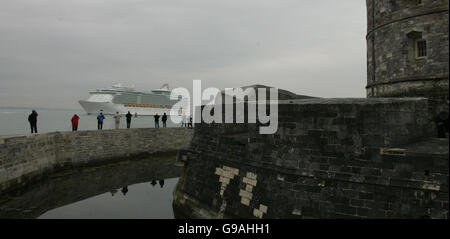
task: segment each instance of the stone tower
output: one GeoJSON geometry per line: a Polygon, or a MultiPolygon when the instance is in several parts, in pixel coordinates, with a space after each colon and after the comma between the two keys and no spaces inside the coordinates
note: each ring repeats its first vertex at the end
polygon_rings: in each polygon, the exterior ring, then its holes
{"type": "Polygon", "coordinates": [[[366,89],[368,97],[425,97],[429,99],[430,109],[433,113],[442,109],[448,109],[449,81],[449,0],[366,0],[367,8],[367,62],[368,76],[366,89]]]}

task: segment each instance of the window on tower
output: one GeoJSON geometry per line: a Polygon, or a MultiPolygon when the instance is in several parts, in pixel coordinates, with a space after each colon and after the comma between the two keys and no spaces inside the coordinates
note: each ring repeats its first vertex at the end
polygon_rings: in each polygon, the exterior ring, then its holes
{"type": "Polygon", "coordinates": [[[427,57],[427,42],[425,38],[423,37],[425,36],[421,31],[413,30],[407,34],[408,39],[408,43],[407,44],[409,47],[408,53],[408,57],[410,61],[414,61],[416,59],[422,59],[427,57]]]}
{"type": "Polygon", "coordinates": [[[427,56],[427,44],[426,40],[422,39],[417,39],[415,43],[416,43],[415,46],[416,58],[423,58],[427,56]]]}

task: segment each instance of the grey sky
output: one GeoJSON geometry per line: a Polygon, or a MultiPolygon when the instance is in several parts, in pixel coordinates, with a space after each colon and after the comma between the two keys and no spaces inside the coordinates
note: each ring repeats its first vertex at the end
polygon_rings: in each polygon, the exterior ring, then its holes
{"type": "Polygon", "coordinates": [[[219,88],[243,86],[257,83],[279,87],[296,93],[324,97],[364,97],[366,78],[366,18],[365,1],[357,0],[138,0],[0,0],[0,106],[80,108],[77,101],[88,96],[88,91],[109,86],[115,83],[134,84],[138,90],[148,90],[168,83],[173,87],[177,86],[191,88],[193,78],[202,80],[204,88],[211,86],[219,88]]]}

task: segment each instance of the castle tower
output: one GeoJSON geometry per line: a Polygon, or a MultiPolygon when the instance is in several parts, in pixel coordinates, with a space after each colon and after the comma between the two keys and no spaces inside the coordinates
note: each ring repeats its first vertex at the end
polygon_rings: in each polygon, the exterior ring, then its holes
{"type": "Polygon", "coordinates": [[[449,71],[449,0],[366,0],[368,22],[367,45],[367,97],[424,97],[429,98],[429,104],[433,112],[443,109],[448,109],[449,71]]]}

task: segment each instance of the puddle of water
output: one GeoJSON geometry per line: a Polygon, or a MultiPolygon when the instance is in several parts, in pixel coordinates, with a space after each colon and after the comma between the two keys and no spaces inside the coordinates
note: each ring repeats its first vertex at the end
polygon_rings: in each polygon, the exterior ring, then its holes
{"type": "Polygon", "coordinates": [[[164,219],[174,218],[174,213],[172,208],[173,192],[181,174],[182,167],[176,165],[176,156],[161,156],[139,160],[135,159],[94,167],[74,169],[53,174],[46,179],[28,186],[0,196],[0,218],[32,218],[73,219],[80,218],[92,219],[97,218],[110,219],[128,219],[132,218],[141,219],[159,218],[164,219]]]}
{"type": "Polygon", "coordinates": [[[158,180],[152,186],[152,182],[148,182],[131,185],[125,188],[121,188],[68,205],[48,211],[37,218],[44,219],[103,219],[108,218],[131,219],[173,219],[174,215],[172,207],[173,195],[173,191],[179,178],[172,178],[174,179],[158,180]],[[163,187],[161,187],[160,182],[163,182],[163,187]]]}

